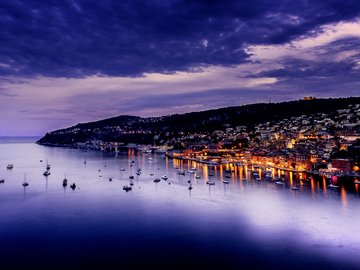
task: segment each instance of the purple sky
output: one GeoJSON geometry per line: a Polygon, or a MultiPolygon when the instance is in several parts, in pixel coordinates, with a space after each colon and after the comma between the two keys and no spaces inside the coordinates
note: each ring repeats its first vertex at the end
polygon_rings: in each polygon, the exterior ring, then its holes
{"type": "Polygon", "coordinates": [[[296,0],[261,1],[223,0],[192,1],[180,0],[134,0],[130,1],[104,0],[24,1],[5,1],[0,2],[0,136],[13,135],[41,135],[48,131],[84,122],[125,114],[145,116],[154,116],[260,102],[292,100],[308,95],[322,97],[360,96],[360,1],[342,0],[296,0]]]}

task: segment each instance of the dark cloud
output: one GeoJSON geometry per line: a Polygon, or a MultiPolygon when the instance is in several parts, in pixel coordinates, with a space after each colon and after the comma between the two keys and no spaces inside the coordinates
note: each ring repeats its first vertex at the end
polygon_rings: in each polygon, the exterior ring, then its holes
{"type": "Polygon", "coordinates": [[[93,0],[42,1],[38,0],[16,1],[5,1],[0,2],[0,74],[4,76],[8,75],[31,76],[39,75],[58,77],[80,77],[97,74],[115,76],[139,76],[147,72],[171,73],[177,71],[196,70],[207,65],[216,65],[231,66],[248,61],[248,55],[243,49],[250,44],[280,44],[291,40],[302,35],[314,34],[322,24],[351,19],[359,15],[360,2],[356,0],[300,1],[280,0],[275,2],[266,0],[242,1],[237,0],[207,1],[183,0],[135,0],[129,1],[105,0],[101,1],[93,0]]]}

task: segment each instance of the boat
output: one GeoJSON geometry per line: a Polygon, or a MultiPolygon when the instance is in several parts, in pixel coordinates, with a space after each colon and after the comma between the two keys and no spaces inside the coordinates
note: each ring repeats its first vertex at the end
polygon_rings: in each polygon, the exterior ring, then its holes
{"type": "Polygon", "coordinates": [[[136,175],[140,176],[138,175],[141,175],[141,171],[137,171],[136,174],[136,175]]]}
{"type": "Polygon", "coordinates": [[[223,180],[224,185],[225,184],[229,184],[230,182],[227,180],[223,180]]]}
{"type": "Polygon", "coordinates": [[[125,168],[121,168],[120,171],[125,171],[125,168]]]}
{"type": "Polygon", "coordinates": [[[150,173],[150,176],[154,176],[154,173],[150,173]]]}
{"type": "Polygon", "coordinates": [[[205,183],[208,185],[215,185],[215,182],[211,180],[210,180],[205,183]]]}
{"type": "Polygon", "coordinates": [[[358,180],[354,180],[354,184],[360,184],[360,181],[358,180]]]}
{"type": "Polygon", "coordinates": [[[197,176],[194,177],[197,179],[201,179],[201,177],[197,175],[197,176]]]}
{"type": "Polygon", "coordinates": [[[247,181],[246,178],[242,178],[242,181],[247,181]]]}
{"type": "Polygon", "coordinates": [[[291,187],[292,190],[299,190],[300,188],[296,186],[291,187]]]}
{"type": "Polygon", "coordinates": [[[159,178],[155,178],[154,181],[156,183],[160,182],[162,180],[159,178]]]}
{"type": "Polygon", "coordinates": [[[0,179],[0,183],[5,183],[5,179],[0,179]]]}
{"type": "Polygon", "coordinates": [[[65,176],[63,180],[63,187],[66,187],[67,185],[68,179],[67,181],[66,175],[65,173],[65,176]]]}
{"type": "Polygon", "coordinates": [[[13,164],[8,164],[7,167],[7,169],[11,170],[12,168],[13,170],[13,164]]]}
{"type": "Polygon", "coordinates": [[[110,176],[109,181],[112,181],[112,178],[110,176]]]}
{"type": "Polygon", "coordinates": [[[231,178],[231,175],[227,174],[225,174],[224,177],[227,178],[231,178]]]}
{"type": "Polygon", "coordinates": [[[123,190],[125,190],[127,192],[132,190],[132,187],[130,186],[123,186],[123,190]]]}
{"type": "Polygon", "coordinates": [[[129,178],[130,179],[134,179],[134,176],[130,175],[129,178]]]}
{"type": "Polygon", "coordinates": [[[340,187],[337,185],[335,185],[331,183],[331,184],[328,185],[329,188],[334,188],[335,189],[340,187]]]}
{"type": "Polygon", "coordinates": [[[283,181],[280,181],[279,180],[275,181],[275,184],[278,185],[283,185],[284,184],[283,181]]]}
{"type": "Polygon", "coordinates": [[[162,178],[162,179],[166,181],[167,179],[168,181],[168,179],[167,175],[163,175],[162,178]]]}
{"type": "Polygon", "coordinates": [[[178,170],[177,173],[177,175],[181,175],[185,176],[185,171],[183,170],[178,170]]]}
{"type": "Polygon", "coordinates": [[[47,160],[46,170],[50,170],[51,167],[50,164],[49,165],[47,160]]]}
{"type": "Polygon", "coordinates": [[[42,174],[45,176],[49,176],[50,175],[50,171],[48,170],[47,170],[42,174]]]}
{"type": "Polygon", "coordinates": [[[193,188],[191,185],[187,188],[190,190],[194,189],[193,188]]]}
{"type": "Polygon", "coordinates": [[[29,185],[29,184],[26,180],[26,174],[25,172],[24,181],[22,185],[25,187],[29,185]]]}
{"type": "Polygon", "coordinates": [[[76,184],[74,183],[70,185],[70,188],[73,190],[75,190],[76,186],[76,184]]]}

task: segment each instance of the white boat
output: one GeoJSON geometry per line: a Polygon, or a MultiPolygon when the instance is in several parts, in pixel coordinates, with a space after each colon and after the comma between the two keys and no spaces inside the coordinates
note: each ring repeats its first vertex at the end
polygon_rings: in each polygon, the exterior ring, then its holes
{"type": "Polygon", "coordinates": [[[167,175],[163,175],[162,178],[162,179],[166,181],[167,179],[168,181],[168,179],[167,175]]]}
{"type": "Polygon", "coordinates": [[[206,184],[211,185],[215,185],[215,182],[211,180],[210,180],[206,182],[206,184]]]}
{"type": "Polygon", "coordinates": [[[194,177],[197,179],[201,179],[201,177],[197,175],[197,176],[194,177]]]}
{"type": "Polygon", "coordinates": [[[331,184],[327,186],[330,188],[339,188],[339,186],[337,185],[335,185],[331,183],[331,184]]]}
{"type": "Polygon", "coordinates": [[[292,190],[299,190],[299,187],[295,186],[291,187],[292,190]]]}
{"type": "Polygon", "coordinates": [[[284,183],[281,181],[276,181],[275,184],[279,185],[283,185],[284,183]]]}
{"type": "Polygon", "coordinates": [[[227,180],[223,180],[224,185],[225,184],[229,184],[230,182],[227,180]]]}

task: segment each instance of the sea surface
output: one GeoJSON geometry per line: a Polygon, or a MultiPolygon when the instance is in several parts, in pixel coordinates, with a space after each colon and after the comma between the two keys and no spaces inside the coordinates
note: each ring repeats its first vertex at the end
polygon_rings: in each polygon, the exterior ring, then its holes
{"type": "Polygon", "coordinates": [[[0,269],[344,269],[360,269],[360,199],[358,187],[333,189],[328,187],[325,180],[312,180],[308,183],[302,183],[299,179],[307,176],[287,174],[284,186],[263,179],[259,181],[252,179],[249,167],[215,167],[184,161],[169,159],[159,154],[146,154],[136,150],[128,149],[113,153],[41,146],[36,144],[30,139],[19,138],[10,140],[2,138],[0,142],[0,179],[6,179],[0,185],[0,269]],[[226,168],[232,171],[229,185],[223,183],[226,168]],[[127,193],[122,187],[130,184],[129,175],[134,175],[132,190],[127,193]],[[169,179],[154,183],[154,178],[167,175],[169,179]],[[51,167],[49,177],[43,176],[47,164],[51,167]],[[186,171],[185,176],[177,175],[177,167],[186,171]],[[299,190],[292,190],[291,186],[298,181],[299,190]],[[206,185],[207,180],[215,180],[215,185],[206,185]],[[69,182],[65,189],[62,184],[65,177],[69,182]],[[195,174],[187,173],[190,168],[196,168],[195,174]],[[73,182],[77,185],[74,191],[69,187],[73,182]],[[8,164],[13,164],[13,169],[6,169],[8,164]],[[27,187],[23,187],[23,181],[30,183],[27,187]],[[135,174],[140,167],[141,175],[135,174]],[[189,190],[189,179],[193,188],[189,190]]]}

